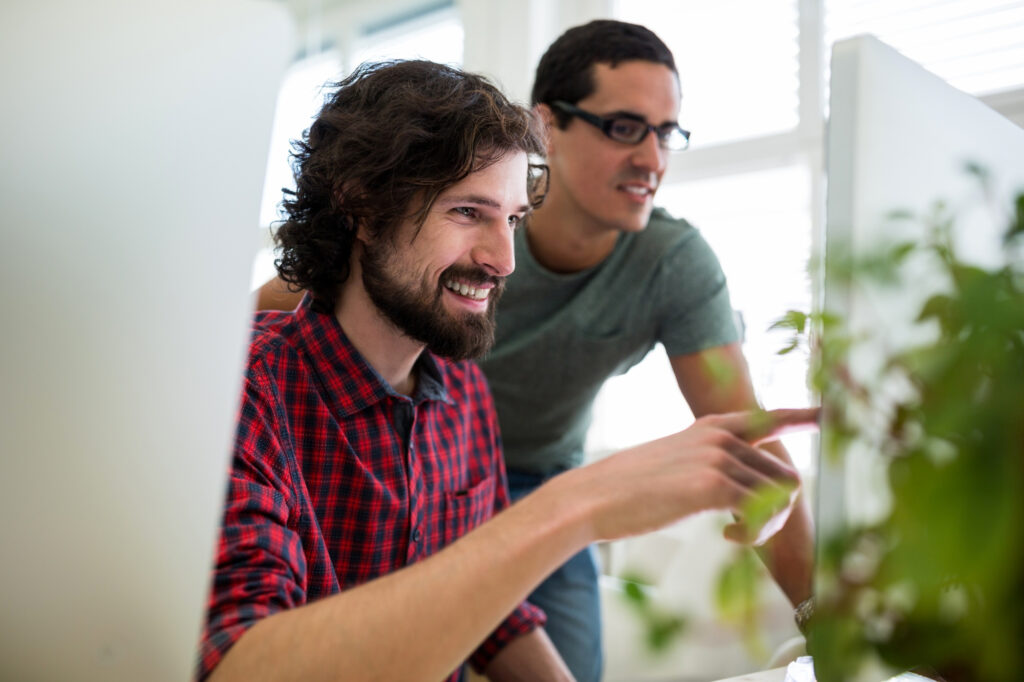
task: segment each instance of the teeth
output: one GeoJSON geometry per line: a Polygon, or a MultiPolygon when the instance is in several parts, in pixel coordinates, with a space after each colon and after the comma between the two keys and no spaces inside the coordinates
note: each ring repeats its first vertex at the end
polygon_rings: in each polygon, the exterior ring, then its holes
{"type": "Polygon", "coordinates": [[[466,284],[453,281],[448,281],[444,285],[451,290],[463,296],[476,300],[485,300],[489,294],[489,289],[477,289],[466,284]]]}
{"type": "Polygon", "coordinates": [[[630,193],[638,195],[644,195],[648,194],[648,189],[644,187],[632,186],[624,186],[624,190],[630,193]]]}

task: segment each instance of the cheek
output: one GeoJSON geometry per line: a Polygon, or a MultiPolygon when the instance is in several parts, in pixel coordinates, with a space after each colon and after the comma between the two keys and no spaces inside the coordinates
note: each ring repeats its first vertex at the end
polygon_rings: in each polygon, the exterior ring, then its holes
{"type": "Polygon", "coordinates": [[[575,160],[577,177],[587,184],[604,186],[615,176],[623,164],[622,154],[616,149],[610,149],[602,145],[592,145],[588,148],[582,149],[575,160]]]}

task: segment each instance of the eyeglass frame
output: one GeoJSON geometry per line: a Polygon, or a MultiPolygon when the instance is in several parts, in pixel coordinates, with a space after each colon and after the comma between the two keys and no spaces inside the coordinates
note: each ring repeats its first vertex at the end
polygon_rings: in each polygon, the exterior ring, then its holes
{"type": "Polygon", "coordinates": [[[660,148],[670,151],[683,151],[689,148],[690,131],[684,129],[677,123],[666,123],[656,126],[649,123],[641,116],[627,112],[618,113],[611,117],[604,117],[594,114],[562,100],[551,101],[550,106],[564,113],[578,118],[598,128],[605,136],[614,141],[625,144],[638,145],[652,132],[657,136],[660,148]],[[616,121],[625,119],[642,124],[647,127],[640,137],[633,142],[615,137],[611,132],[612,127],[616,121]],[[666,145],[668,135],[677,130],[680,132],[686,143],[678,149],[672,149],[666,145]],[[665,134],[661,132],[666,126],[670,126],[665,134]]]}

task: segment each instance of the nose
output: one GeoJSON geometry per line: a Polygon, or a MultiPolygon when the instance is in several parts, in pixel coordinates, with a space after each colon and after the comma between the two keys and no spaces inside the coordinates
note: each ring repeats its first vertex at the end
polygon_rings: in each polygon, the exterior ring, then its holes
{"type": "Polygon", "coordinates": [[[635,147],[631,158],[633,165],[644,170],[654,172],[660,175],[664,172],[667,166],[668,151],[662,148],[657,135],[652,130],[635,147]]]}
{"type": "Polygon", "coordinates": [[[471,252],[473,262],[484,269],[490,274],[499,277],[505,277],[512,273],[515,265],[514,258],[513,230],[505,223],[499,220],[482,227],[477,233],[477,241],[471,252]]]}

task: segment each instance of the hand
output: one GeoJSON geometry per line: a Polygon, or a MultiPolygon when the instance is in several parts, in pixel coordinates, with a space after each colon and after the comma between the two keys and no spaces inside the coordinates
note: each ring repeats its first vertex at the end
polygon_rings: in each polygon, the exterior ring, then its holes
{"type": "Polygon", "coordinates": [[[596,463],[561,476],[562,484],[573,486],[567,493],[581,495],[591,512],[592,529],[595,539],[608,540],[651,531],[697,512],[713,509],[728,509],[740,516],[741,521],[727,529],[727,536],[737,540],[763,543],[784,525],[795,500],[800,481],[795,470],[769,453],[754,447],[795,428],[814,427],[820,410],[810,408],[704,416],[684,431],[618,453],[596,463]],[[742,515],[758,491],[768,491],[767,498],[784,501],[768,514],[742,520],[742,515]]]}

